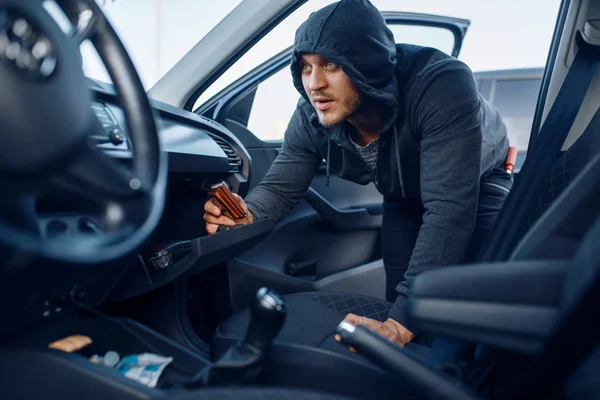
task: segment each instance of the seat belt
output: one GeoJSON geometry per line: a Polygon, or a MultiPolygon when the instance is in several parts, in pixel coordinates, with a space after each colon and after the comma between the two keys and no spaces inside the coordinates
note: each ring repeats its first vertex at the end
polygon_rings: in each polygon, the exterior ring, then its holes
{"type": "Polygon", "coordinates": [[[537,195],[541,184],[553,166],[569,133],[593,78],[600,65],[600,48],[587,43],[578,31],[576,41],[579,49],[552,107],[540,131],[533,140],[529,151],[519,175],[499,214],[494,228],[476,261],[480,262],[503,261],[507,260],[521,238],[519,232],[526,223],[531,205],[537,195]]]}
{"type": "MultiPolygon", "coordinates": [[[[600,65],[600,48],[587,43],[578,31],[576,38],[578,51],[551,109],[540,131],[532,142],[531,148],[519,173],[519,178],[513,186],[496,220],[496,224],[482,250],[477,256],[474,262],[507,261],[520,239],[517,234],[526,221],[530,207],[544,179],[554,164],[569,133],[593,78],[600,65]]],[[[461,341],[436,339],[428,359],[429,364],[439,367],[455,365],[467,345],[461,341]]],[[[493,355],[484,348],[478,347],[481,357],[479,361],[475,360],[477,367],[466,373],[463,379],[471,387],[478,387],[488,376],[489,368],[481,368],[482,365],[489,366],[493,364],[493,355]]]]}
{"type": "Polygon", "coordinates": [[[563,398],[563,388],[571,373],[589,356],[595,351],[600,338],[600,326],[597,322],[600,305],[600,269],[598,265],[600,257],[600,247],[596,245],[600,238],[600,216],[595,222],[582,243],[579,252],[585,247],[585,260],[581,260],[579,256],[575,256],[574,262],[587,262],[597,264],[589,266],[594,270],[590,274],[591,281],[570,310],[565,310],[568,315],[562,321],[555,332],[546,345],[542,353],[531,362],[513,391],[509,392],[506,397],[510,399],[526,399],[539,398],[544,399],[563,398]]]}

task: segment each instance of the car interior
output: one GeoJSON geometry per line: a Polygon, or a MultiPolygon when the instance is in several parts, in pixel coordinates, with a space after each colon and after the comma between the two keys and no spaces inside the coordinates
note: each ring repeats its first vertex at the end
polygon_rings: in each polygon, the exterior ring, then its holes
{"type": "MultiPolygon", "coordinates": [[[[600,3],[593,0],[562,0],[545,68],[475,74],[479,91],[505,115],[509,129],[530,129],[529,142],[519,142],[515,181],[491,235],[476,262],[427,272],[417,277],[405,310],[412,323],[437,339],[421,352],[398,346],[363,327],[343,322],[345,314],[361,307],[386,316],[393,299],[385,299],[385,274],[379,249],[383,199],[373,185],[362,186],[332,177],[327,184],[323,166],[302,202],[280,222],[265,220],[207,234],[202,214],[212,186],[222,182],[242,198],[259,182],[277,155],[281,141],[260,140],[253,130],[253,106],[265,81],[287,72],[291,49],[283,50],[198,106],[198,97],[263,36],[302,5],[303,0],[284,0],[268,6],[245,0],[148,92],[117,33],[95,0],[55,0],[68,30],[38,1],[0,0],[0,107],[2,144],[0,148],[0,267],[0,395],[7,399],[230,399],[436,399],[599,398],[600,329],[594,324],[600,302],[600,93],[600,3]],[[90,39],[111,76],[111,84],[84,76],[78,45],[90,39]],[[297,342],[277,340],[283,330],[296,334],[297,342]],[[150,367],[133,380],[137,365],[150,360],[150,367]],[[226,35],[234,27],[245,34],[233,41],[226,35]],[[109,353],[123,359],[109,363],[109,353]]],[[[389,26],[421,26],[450,31],[453,41],[447,52],[458,57],[469,20],[381,10],[389,26]]]]}

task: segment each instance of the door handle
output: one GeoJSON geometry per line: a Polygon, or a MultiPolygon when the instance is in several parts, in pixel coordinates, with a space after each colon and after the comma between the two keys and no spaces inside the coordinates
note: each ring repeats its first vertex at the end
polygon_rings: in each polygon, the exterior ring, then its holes
{"type": "Polygon", "coordinates": [[[339,209],[311,187],[309,187],[306,193],[305,197],[308,203],[315,209],[329,229],[337,231],[343,231],[366,230],[381,228],[382,218],[382,213],[372,213],[366,208],[339,209]]]}

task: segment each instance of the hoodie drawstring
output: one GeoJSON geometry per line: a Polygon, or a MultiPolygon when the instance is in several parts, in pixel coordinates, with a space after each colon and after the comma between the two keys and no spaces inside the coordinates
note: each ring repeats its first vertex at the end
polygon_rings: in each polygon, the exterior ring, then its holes
{"type": "Polygon", "coordinates": [[[402,196],[404,199],[406,197],[402,171],[402,168],[400,158],[399,140],[395,124],[394,124],[393,128],[394,128],[395,151],[395,152],[397,167],[397,169],[399,177],[399,182],[401,186],[401,190],[402,196]]]}
{"type": "Polygon", "coordinates": [[[326,185],[328,188],[329,184],[330,171],[329,166],[330,154],[331,144],[331,140],[329,137],[328,142],[327,152],[326,163],[326,185]]]}

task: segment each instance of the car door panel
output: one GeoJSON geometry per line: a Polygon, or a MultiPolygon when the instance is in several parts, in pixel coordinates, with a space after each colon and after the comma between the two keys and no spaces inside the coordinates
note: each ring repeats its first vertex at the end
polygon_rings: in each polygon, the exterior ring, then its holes
{"type": "MultiPolygon", "coordinates": [[[[311,276],[317,278],[328,276],[339,271],[365,264],[379,257],[379,232],[381,224],[381,207],[382,197],[373,184],[363,186],[331,176],[328,187],[325,182],[326,167],[322,166],[312,182],[307,197],[285,218],[279,223],[276,230],[265,240],[238,259],[274,271],[279,271],[294,276],[311,276]]],[[[246,147],[252,161],[251,188],[260,182],[277,156],[282,142],[264,142],[261,147],[246,147]]],[[[244,143],[244,138],[250,146],[255,136],[240,124],[232,120],[225,120],[224,125],[244,143]]]]}

